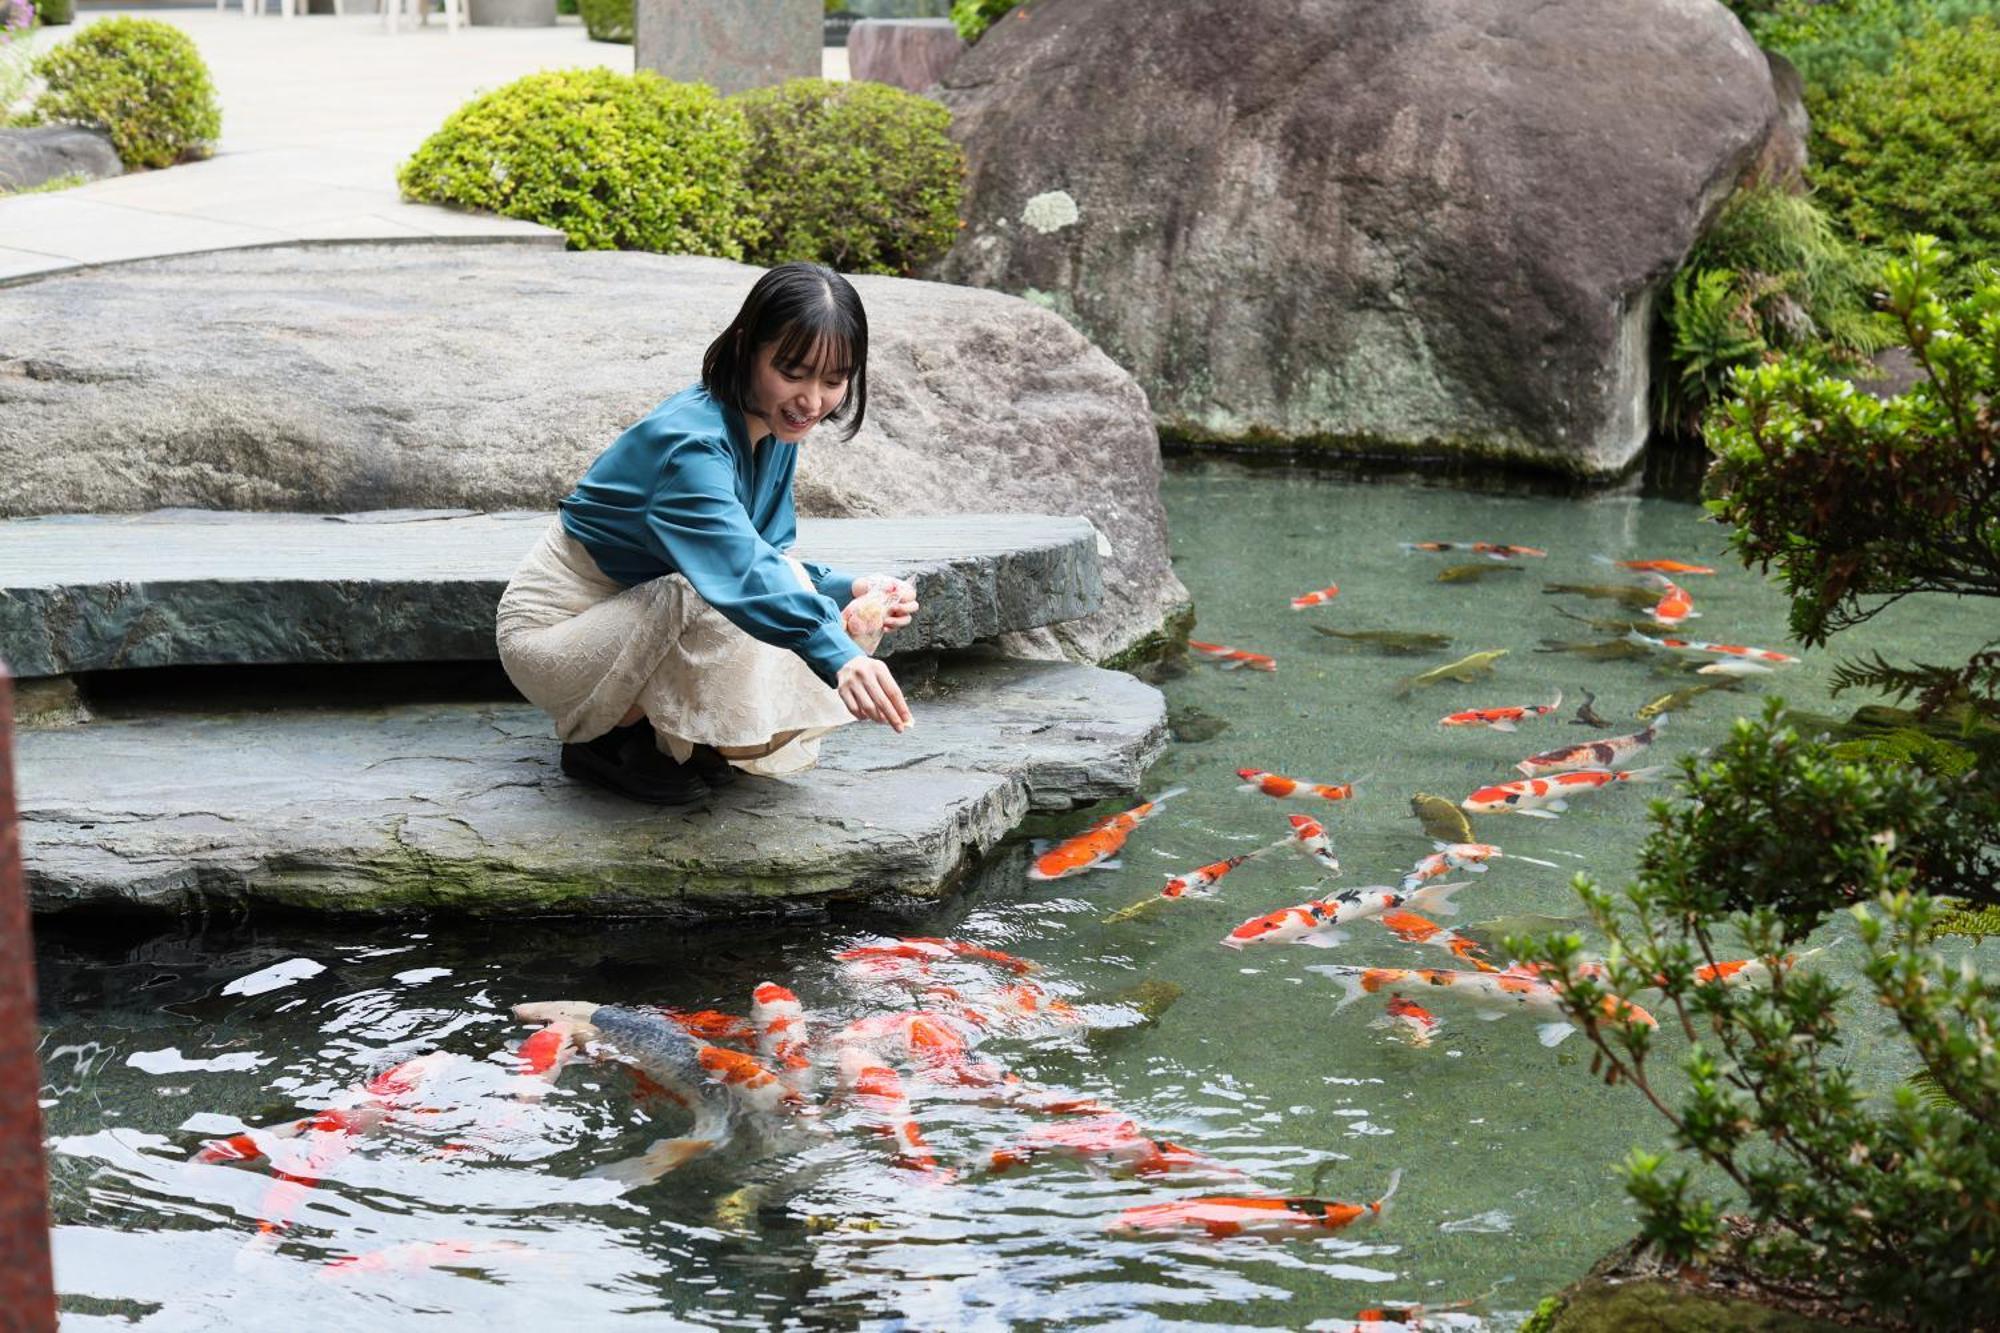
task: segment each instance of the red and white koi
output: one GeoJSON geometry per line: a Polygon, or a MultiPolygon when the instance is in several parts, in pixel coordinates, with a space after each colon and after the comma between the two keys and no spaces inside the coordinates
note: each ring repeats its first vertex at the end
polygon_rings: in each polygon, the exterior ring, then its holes
{"type": "Polygon", "coordinates": [[[687,1010],[665,1009],[664,1014],[690,1035],[704,1042],[717,1043],[749,1044],[754,1040],[755,1032],[753,1025],[741,1017],[716,1010],[687,1010]]]}
{"type": "Polygon", "coordinates": [[[1502,856],[1502,849],[1497,845],[1474,843],[1447,843],[1434,841],[1435,852],[1419,861],[1403,879],[1400,887],[1406,891],[1414,890],[1426,883],[1457,871],[1481,874],[1486,873],[1492,860],[1502,856]]]}
{"type": "Polygon", "coordinates": [[[1301,780],[1251,768],[1240,768],[1235,772],[1243,781],[1236,789],[1241,792],[1256,793],[1280,799],[1291,798],[1314,798],[1329,801],[1340,801],[1352,799],[1356,783],[1328,784],[1301,780]]]}
{"type": "Polygon", "coordinates": [[[1018,974],[1030,973],[1036,966],[1031,962],[1012,955],[960,940],[931,937],[903,937],[887,943],[855,946],[834,955],[837,961],[914,961],[924,965],[957,959],[974,959],[992,963],[1018,974]]]}
{"type": "Polygon", "coordinates": [[[1461,801],[1461,808],[1472,813],[1515,813],[1540,818],[1556,818],[1557,813],[1567,809],[1569,798],[1619,783],[1648,783],[1658,781],[1664,766],[1655,766],[1641,769],[1618,770],[1586,769],[1564,772],[1549,778],[1535,778],[1480,788],[1461,801]]]}
{"type": "Polygon", "coordinates": [[[1293,814],[1288,820],[1294,832],[1287,842],[1311,859],[1330,875],[1338,876],[1341,872],[1341,865],[1332,848],[1330,837],[1322,825],[1306,816],[1293,814]]]}
{"type": "Polygon", "coordinates": [[[1370,1025],[1388,1030],[1393,1037],[1420,1048],[1428,1048],[1442,1027],[1441,1020],[1420,1005],[1398,994],[1391,994],[1384,1015],[1370,1025]]]}
{"type": "Polygon", "coordinates": [[[1042,881],[1059,879],[1097,868],[1116,868],[1115,856],[1139,824],[1155,815],[1166,801],[1185,792],[1186,787],[1175,787],[1128,810],[1097,821],[1084,831],[1040,853],[1028,871],[1028,879],[1042,881]]]}
{"type": "Polygon", "coordinates": [[[1344,941],[1343,925],[1406,907],[1445,914],[1456,913],[1450,897],[1467,886],[1465,882],[1429,885],[1410,892],[1384,885],[1347,889],[1324,899],[1313,900],[1247,920],[1235,928],[1221,942],[1226,948],[1239,949],[1253,945],[1301,943],[1314,947],[1332,947],[1344,941]]]}
{"type": "Polygon", "coordinates": [[[190,1160],[210,1164],[253,1161],[266,1157],[275,1142],[311,1136],[365,1137],[374,1133],[401,1107],[401,1103],[457,1058],[446,1051],[434,1051],[398,1063],[370,1078],[361,1088],[358,1097],[349,1093],[345,1104],[330,1107],[301,1118],[273,1126],[258,1128],[204,1143],[190,1160]]]}
{"type": "Polygon", "coordinates": [[[1695,611],[1691,595],[1661,574],[1653,573],[1644,577],[1661,590],[1662,595],[1649,614],[1656,623],[1669,627],[1676,626],[1690,618],[1698,618],[1700,613],[1695,611]]]}
{"type": "Polygon", "coordinates": [[[841,1045],[836,1067],[839,1087],[850,1095],[868,1118],[875,1132],[896,1142],[898,1163],[938,1180],[949,1180],[951,1173],[941,1167],[912,1112],[909,1098],[899,1075],[862,1043],[841,1045]]]}
{"type": "Polygon", "coordinates": [[[1306,1197],[1203,1196],[1126,1209],[1108,1228],[1115,1232],[1199,1233],[1218,1239],[1246,1234],[1288,1236],[1333,1233],[1378,1220],[1386,1214],[1403,1172],[1394,1171],[1382,1196],[1369,1203],[1349,1203],[1306,1197]]]}
{"type": "Polygon", "coordinates": [[[1405,942],[1429,945],[1444,949],[1481,972],[1501,970],[1485,959],[1485,950],[1478,942],[1434,922],[1414,911],[1406,909],[1395,909],[1382,914],[1379,918],[1382,925],[1405,942]]]}
{"type": "Polygon", "coordinates": [[[1061,1157],[1144,1175],[1195,1172],[1241,1175],[1202,1154],[1174,1143],[1146,1135],[1136,1122],[1116,1114],[1037,1126],[990,1153],[989,1170],[996,1174],[1020,1167],[1040,1157],[1061,1157]]]}
{"type": "Polygon", "coordinates": [[[1478,541],[1426,541],[1398,543],[1404,552],[1442,553],[1468,552],[1496,560],[1508,560],[1524,557],[1546,558],[1546,550],[1526,546],[1478,541]]]}
{"type": "Polygon", "coordinates": [[[1338,585],[1328,585],[1327,587],[1294,597],[1290,601],[1290,605],[1293,610],[1302,610],[1328,603],[1338,596],[1340,591],[1338,585]]]}
{"type": "Polygon", "coordinates": [[[1448,715],[1440,720],[1438,725],[1446,727],[1486,727],[1496,731],[1514,732],[1520,722],[1544,716],[1559,709],[1563,698],[1562,691],[1558,687],[1548,705],[1510,706],[1465,710],[1448,715]]]}
{"type": "MultiPolygon", "coordinates": [[[[1336,1008],[1337,1012],[1367,995],[1426,987],[1460,994],[1479,1006],[1481,1018],[1503,1018],[1508,1012],[1525,1011],[1551,1015],[1553,1020],[1537,1025],[1538,1038],[1544,1046],[1555,1046],[1576,1030],[1567,1019],[1560,990],[1545,977],[1518,971],[1460,971],[1437,969],[1374,968],[1320,964],[1307,969],[1338,980],[1344,993],[1336,1008]]],[[[1603,1013],[1610,1020],[1657,1028],[1657,1021],[1638,1005],[1608,995],[1603,998],[1603,1013]]]]}
{"type": "Polygon", "coordinates": [[[1685,653],[1709,654],[1761,664],[1772,667],[1798,664],[1801,659],[1784,653],[1750,646],[1705,642],[1668,637],[1656,638],[1648,636],[1635,629],[1627,632],[1628,641],[1658,650],[1685,653]]]}
{"type": "Polygon", "coordinates": [[[1533,755],[1516,764],[1515,769],[1531,778],[1584,769],[1608,769],[1651,745],[1668,723],[1668,715],[1661,715],[1643,730],[1625,735],[1560,747],[1533,755]]]}
{"type": "Polygon", "coordinates": [[[777,1077],[788,1091],[809,1096],[814,1086],[814,1068],[810,1055],[806,1015],[796,994],[788,988],[765,981],[754,988],[751,1020],[756,1029],[758,1055],[777,1072],[777,1077]]]}
{"type": "Polygon", "coordinates": [[[1222,670],[1234,670],[1246,668],[1275,674],[1278,668],[1275,658],[1268,655],[1190,639],[1187,646],[1218,664],[1222,670]]]}

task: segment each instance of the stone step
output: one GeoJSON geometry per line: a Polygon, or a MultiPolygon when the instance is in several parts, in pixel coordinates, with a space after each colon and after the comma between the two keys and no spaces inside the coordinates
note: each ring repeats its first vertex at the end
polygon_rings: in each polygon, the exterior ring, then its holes
{"type": "Polygon", "coordinates": [[[912,703],[918,726],[902,735],[857,723],[827,738],[819,768],[787,781],[742,777],[703,810],[670,813],[624,800],[564,778],[546,716],[522,704],[457,704],[210,714],[158,712],[21,735],[17,741],[24,855],[33,909],[207,910],[221,905],[350,914],[405,913],[640,915],[699,919],[940,894],[1032,810],[1061,810],[1134,790],[1166,740],[1163,698],[1133,677],[1092,667],[972,654],[950,663],[912,703]]]}
{"type": "MultiPolygon", "coordinates": [[[[337,515],[163,510],[139,515],[39,517],[0,521],[0,657],[21,677],[178,665],[475,660],[493,658],[494,609],[510,575],[550,522],[548,513],[398,510],[337,515]]],[[[1085,518],[1009,514],[883,519],[802,519],[796,554],[858,572],[884,570],[914,580],[923,609],[914,624],[885,638],[880,655],[962,647],[999,635],[1077,619],[1097,609],[1103,597],[1098,532],[1085,518]]]]}

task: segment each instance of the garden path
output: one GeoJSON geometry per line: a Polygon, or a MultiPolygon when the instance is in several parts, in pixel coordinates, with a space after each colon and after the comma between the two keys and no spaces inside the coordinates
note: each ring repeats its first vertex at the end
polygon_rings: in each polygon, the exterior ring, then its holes
{"type": "MultiPolygon", "coordinates": [[[[208,10],[101,11],[79,16],[79,26],[114,13],[140,13],[172,23],[191,35],[212,72],[223,113],[223,133],[215,156],[207,161],[100,181],[52,193],[0,198],[0,283],[82,266],[211,250],[330,241],[543,240],[560,247],[561,233],[532,223],[402,201],[394,171],[452,110],[476,94],[536,70],[584,66],[631,70],[632,47],[591,41],[576,18],[565,18],[554,28],[466,27],[451,35],[441,21],[391,34],[376,15],[248,20],[234,7],[224,14],[208,10]]],[[[827,50],[826,76],[845,78],[845,50],[827,50]]]]}

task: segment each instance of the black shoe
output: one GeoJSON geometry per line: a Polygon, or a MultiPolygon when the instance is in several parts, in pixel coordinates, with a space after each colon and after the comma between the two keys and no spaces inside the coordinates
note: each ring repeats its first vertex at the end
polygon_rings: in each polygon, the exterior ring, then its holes
{"type": "Polygon", "coordinates": [[[712,789],[719,790],[734,783],[739,775],[737,769],[712,746],[696,744],[687,762],[712,789]]]}
{"type": "Polygon", "coordinates": [[[642,722],[588,742],[563,745],[561,753],[561,769],[569,776],[635,800],[664,807],[698,805],[713,793],[691,765],[678,764],[657,750],[650,725],[642,722]],[[620,736],[638,729],[642,734],[620,736]],[[623,743],[611,745],[615,737],[623,743]]]}

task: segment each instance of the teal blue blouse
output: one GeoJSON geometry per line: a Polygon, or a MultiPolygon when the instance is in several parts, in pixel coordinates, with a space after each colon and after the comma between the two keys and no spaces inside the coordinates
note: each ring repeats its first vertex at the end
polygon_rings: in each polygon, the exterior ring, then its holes
{"type": "Polygon", "coordinates": [[[699,595],[726,618],[756,639],[795,652],[830,686],[841,666],[862,652],[841,626],[840,608],[851,596],[855,575],[802,561],[817,591],[804,590],[780,554],[796,542],[796,517],[792,495],[798,448],[767,434],[753,451],[742,414],[714,400],[699,382],[667,400],[626,431],[595,460],[558,510],[564,529],[590,553],[604,575],[629,587],[674,572],[685,576],[699,595]]]}

